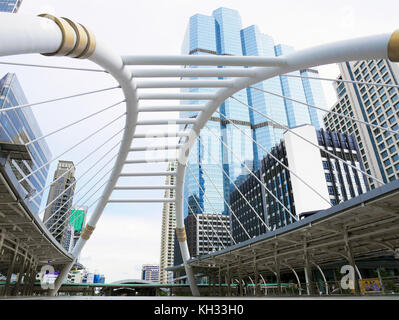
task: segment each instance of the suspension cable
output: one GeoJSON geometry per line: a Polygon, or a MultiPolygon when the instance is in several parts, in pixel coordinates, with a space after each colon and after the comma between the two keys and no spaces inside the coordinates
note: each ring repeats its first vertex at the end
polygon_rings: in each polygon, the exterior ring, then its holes
{"type": "MultiPolygon", "coordinates": [[[[289,213],[289,215],[297,221],[298,221],[298,218],[294,215],[292,213],[277,197],[273,194],[261,180],[257,177],[256,176],[241,159],[237,156],[235,154],[227,144],[218,137],[216,133],[214,133],[205,123],[205,127],[224,145],[239,162],[248,170],[249,174],[251,174],[264,188],[284,209],[285,211],[289,213]]],[[[270,232],[270,228],[269,226],[269,230],[270,232]]]]}
{"type": "Polygon", "coordinates": [[[382,130],[386,131],[392,134],[399,134],[399,131],[391,130],[375,124],[369,123],[365,121],[352,117],[343,114],[330,110],[312,105],[286,96],[275,93],[265,90],[252,86],[250,86],[250,88],[266,93],[272,95],[301,104],[312,108],[327,112],[328,113],[334,114],[343,118],[344,118],[369,126],[382,130]]]}
{"type": "MultiPolygon", "coordinates": [[[[223,226],[226,230],[228,234],[229,234],[231,239],[233,240],[234,244],[236,244],[236,243],[232,236],[230,232],[223,221],[220,217],[215,208],[207,196],[204,189],[200,186],[199,182],[196,178],[191,169],[188,165],[187,168],[189,171],[192,177],[193,177],[197,184],[200,188],[209,204],[211,205],[214,212],[221,222],[223,226]]],[[[202,167],[201,165],[201,169],[203,169],[202,167]]]]}
{"type": "MultiPolygon", "coordinates": [[[[122,129],[113,135],[103,143],[94,150],[87,155],[82,159],[75,165],[62,174],[56,179],[46,186],[39,192],[33,195],[30,199],[31,200],[35,199],[35,198],[41,194],[46,190],[53,184],[58,181],[63,177],[67,175],[74,167],[76,168],[87,159],[101,148],[115,137],[125,129],[122,129]]],[[[118,143],[113,146],[111,150],[112,150],[118,146],[121,142],[120,140],[118,143]]]]}
{"type": "Polygon", "coordinates": [[[210,243],[212,247],[214,252],[217,251],[213,243],[213,241],[211,241],[208,235],[208,234],[207,230],[206,232],[203,226],[200,222],[197,216],[192,209],[192,208],[185,197],[183,197],[185,202],[187,205],[189,209],[192,213],[197,222],[198,226],[202,229],[202,231],[206,237],[208,241],[208,243],[210,243]]]}
{"type": "MultiPolygon", "coordinates": [[[[106,172],[87,192],[74,203],[81,201],[93,188],[97,186],[98,183],[112,171],[112,168],[106,172]]],[[[55,211],[52,215],[53,216],[57,213],[68,203],[74,198],[72,197],[70,197],[60,208],[55,211]]],[[[62,216],[52,224],[48,229],[50,230],[63,216],[62,216]]],[[[79,189],[78,194],[82,189],[83,187],[79,189]]],[[[103,186],[102,184],[101,187],[96,190],[96,192],[103,186]]],[[[109,180],[110,179],[106,180],[109,181],[109,180]]],[[[48,221],[48,220],[49,219],[45,220],[48,221]]]]}
{"type": "MultiPolygon", "coordinates": [[[[193,197],[194,200],[198,207],[201,211],[204,216],[206,216],[206,214],[204,210],[199,203],[194,194],[190,189],[186,183],[185,186],[191,197],[193,197]]],[[[211,227],[212,235],[212,239],[214,239],[215,230],[214,230],[211,224],[209,224],[209,220],[207,218],[208,225],[210,225],[211,227]]],[[[206,229],[206,234],[209,241],[209,235],[208,237],[209,230],[209,226],[206,229]]],[[[214,249],[216,252],[216,249],[212,243],[213,250],[214,249]]],[[[203,231],[205,231],[204,227],[202,227],[203,231]]],[[[193,209],[190,206],[191,210],[193,209]]],[[[203,219],[204,221],[205,224],[205,219],[203,219]]],[[[197,220],[198,222],[199,224],[199,220],[197,220]]],[[[221,242],[219,238],[219,242],[221,242]]],[[[213,243],[213,240],[212,241],[213,243]]]]}
{"type": "MultiPolygon", "coordinates": [[[[56,237],[59,236],[63,231],[62,229],[58,234],[54,236],[54,233],[68,221],[66,218],[53,232],[51,232],[55,238],[56,237]]],[[[97,194],[98,190],[99,190],[110,180],[106,180],[95,192],[93,192],[91,196],[87,199],[86,200],[82,205],[83,205],[87,202],[96,194],[97,194]]],[[[50,227],[52,227],[63,217],[61,217],[55,222],[54,222],[52,226],[50,227]]],[[[79,216],[75,218],[71,224],[79,217],[84,213],[82,212],[79,216]]],[[[92,205],[98,201],[97,199],[92,205]]],[[[100,199],[101,197],[97,198],[100,199]]],[[[101,180],[102,179],[98,180],[101,181],[101,180]]],[[[82,196],[81,200],[83,198],[82,196]]],[[[89,206],[88,210],[90,208],[89,206]]]]}
{"type": "MultiPolygon", "coordinates": [[[[87,182],[76,191],[76,195],[80,193],[92,180],[92,179],[100,173],[112,159],[116,157],[118,155],[114,155],[106,165],[105,165],[98,171],[93,176],[91,180],[87,182]]],[[[68,203],[73,199],[73,196],[72,196],[59,208],[44,221],[43,223],[46,223],[56,214],[68,203]]],[[[108,170],[97,182],[97,183],[103,179],[111,170],[108,170]]],[[[41,213],[45,212],[48,206],[43,210],[42,209],[41,213]]],[[[86,194],[77,201],[80,201],[87,193],[86,191],[86,194]]],[[[94,186],[92,186],[91,190],[94,186]]]]}
{"type": "Polygon", "coordinates": [[[109,126],[127,114],[125,112],[104,126],[97,130],[96,131],[74,145],[61,154],[55,157],[54,158],[35,170],[18,181],[20,183],[28,178],[39,170],[40,170],[44,167],[50,164],[59,158],[75,148],[84,142],[109,126]]]}
{"type": "Polygon", "coordinates": [[[45,104],[58,101],[65,100],[73,98],[102,92],[112,90],[119,88],[122,88],[119,86],[115,86],[113,87],[91,91],[79,94],[72,95],[64,97],[47,100],[34,103],[27,104],[10,107],[6,108],[0,109],[0,113],[5,112],[12,110],[20,109],[33,106],[45,104]]]}
{"type": "MultiPolygon", "coordinates": [[[[77,184],[78,180],[79,181],[99,163],[100,162],[95,162],[94,165],[93,165],[88,169],[77,179],[61,193],[57,196],[44,208],[42,212],[46,211],[54,202],[62,196],[70,189],[77,184]]],[[[105,168],[117,155],[115,155],[107,161],[104,165],[96,174],[97,174],[105,168]]],[[[119,143],[118,144],[108,151],[103,157],[104,157],[110,153],[119,143]]],[[[52,215],[44,222],[45,224],[52,216],[52,215]]],[[[92,178],[95,176],[96,176],[95,174],[92,178]]],[[[86,182],[85,186],[87,184],[86,182]]]]}
{"type": "MultiPolygon", "coordinates": [[[[217,239],[218,239],[220,244],[221,244],[224,249],[225,247],[222,241],[221,241],[219,236],[217,232],[215,232],[215,231],[212,224],[210,222],[209,224],[208,214],[203,211],[203,213],[206,219],[208,224],[211,228],[212,230],[212,234],[215,234],[217,239]]],[[[190,189],[188,185],[186,183],[186,186],[190,194],[199,207],[201,207],[197,200],[196,199],[194,194],[190,189]]]]}
{"type": "Polygon", "coordinates": [[[28,64],[23,63],[7,62],[1,61],[0,64],[5,65],[13,65],[18,66],[35,67],[43,68],[60,69],[67,70],[82,71],[101,72],[108,73],[108,71],[100,69],[83,68],[69,67],[64,67],[48,65],[28,64]]]}
{"type": "Polygon", "coordinates": [[[399,88],[399,85],[390,84],[386,84],[375,82],[365,82],[359,81],[338,79],[326,78],[317,77],[303,76],[291,74],[285,74],[281,76],[292,77],[308,79],[321,80],[322,80],[334,82],[341,82],[355,84],[361,85],[376,86],[391,87],[395,88],[399,88]]]}
{"type": "MultiPolygon", "coordinates": [[[[213,181],[213,179],[212,179],[204,168],[205,167],[201,166],[201,169],[205,174],[211,182],[213,186],[223,200],[225,204],[226,204],[230,211],[234,216],[237,221],[244,231],[250,240],[251,237],[234,212],[231,207],[228,203],[225,198],[221,193],[213,181]]],[[[233,242],[234,240],[232,236],[233,242]]]]}
{"type": "Polygon", "coordinates": [[[332,157],[339,161],[343,162],[355,170],[359,171],[360,172],[364,175],[376,181],[381,185],[384,185],[385,183],[379,179],[372,176],[368,174],[362,170],[351,164],[346,162],[342,159],[330,152],[326,149],[324,149],[318,145],[315,144],[311,141],[303,137],[294,131],[289,128],[289,127],[278,122],[269,117],[263,113],[254,108],[250,106],[244,102],[238,99],[233,96],[230,97],[249,108],[274,123],[297,136],[303,140],[314,146],[320,150],[328,154],[332,157]]]}
{"type": "Polygon", "coordinates": [[[25,146],[28,146],[34,143],[50,136],[61,131],[70,127],[99,114],[108,110],[119,105],[124,102],[126,102],[126,100],[122,100],[122,101],[115,103],[92,114],[85,117],[81,119],[67,125],[61,128],[42,136],[26,143],[25,146]]]}
{"type": "MultiPolygon", "coordinates": [[[[82,212],[77,216],[76,217],[75,216],[73,220],[71,219],[69,224],[73,225],[75,221],[81,217],[85,212],[84,211],[82,212]]],[[[94,202],[87,207],[87,212],[86,212],[88,215],[88,210],[96,203],[102,198],[100,197],[98,197],[94,202]]],[[[53,232],[57,231],[60,226],[59,227],[53,232]]],[[[55,237],[59,235],[58,233],[55,237]]],[[[86,200],[85,203],[87,202],[86,200]]],[[[106,182],[108,182],[107,180],[106,182]]]]}
{"type": "Polygon", "coordinates": [[[222,116],[231,124],[236,128],[242,133],[247,136],[250,140],[258,146],[282,166],[297,178],[320,197],[322,199],[330,205],[331,205],[331,202],[325,198],[315,189],[309,184],[307,183],[292,170],[270,152],[255,140],[243,130],[239,127],[237,125],[224,115],[218,111],[215,111],[222,116]]]}
{"type": "MultiPolygon", "coordinates": [[[[86,213],[88,214],[88,210],[96,203],[102,198],[100,197],[98,197],[94,202],[87,207],[87,211],[86,213]]],[[[81,213],[72,220],[70,222],[71,225],[86,212],[81,212],[83,213],[81,213]]],[[[86,200],[83,205],[89,200],[86,200]]],[[[59,229],[57,228],[54,232],[59,229]]],[[[108,182],[108,181],[109,180],[105,181],[108,182]]],[[[102,185],[103,186],[105,183],[102,185]]]]}
{"type": "MultiPolygon", "coordinates": [[[[212,161],[216,163],[225,176],[229,179],[230,183],[232,183],[235,188],[239,193],[246,203],[251,209],[264,226],[269,230],[270,230],[270,228],[262,218],[261,218],[256,210],[251,204],[248,200],[240,190],[239,188],[233,180],[226,171],[212,155],[208,148],[207,147],[206,148],[204,143],[202,143],[202,145],[212,160],[212,161]]],[[[199,137],[195,138],[201,143],[201,141],[199,137]]]]}

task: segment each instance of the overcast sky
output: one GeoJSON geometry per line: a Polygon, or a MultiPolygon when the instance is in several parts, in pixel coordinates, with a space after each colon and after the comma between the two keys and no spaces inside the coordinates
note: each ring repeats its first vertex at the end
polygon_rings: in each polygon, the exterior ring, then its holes
{"type": "MultiPolygon", "coordinates": [[[[179,54],[189,16],[198,13],[211,15],[212,11],[222,6],[238,10],[241,15],[243,28],[256,23],[262,32],[273,36],[275,43],[285,43],[300,49],[328,42],[373,34],[393,32],[399,25],[397,17],[399,5],[397,0],[364,1],[359,0],[333,1],[307,0],[296,1],[292,0],[268,1],[264,0],[228,1],[204,0],[200,1],[182,0],[132,0],[24,0],[19,14],[37,15],[43,12],[70,18],[90,28],[99,40],[107,43],[118,54],[179,54]]],[[[161,219],[161,204],[149,205],[115,205],[107,207],[92,237],[83,250],[80,261],[91,270],[104,273],[108,282],[129,278],[139,278],[142,263],[159,263],[161,219]]],[[[16,72],[29,101],[34,102],[114,86],[116,82],[105,73],[51,70],[0,65],[0,74],[7,72],[16,72]]],[[[93,112],[123,99],[120,89],[99,94],[35,107],[34,111],[43,133],[47,133],[93,112]]],[[[47,141],[54,157],[125,111],[123,104],[69,131],[49,137],[47,141]]],[[[45,57],[38,55],[4,57],[0,61],[9,61],[69,66],[96,67],[92,62],[55,57],[45,57]]],[[[124,121],[119,121],[81,147],[74,150],[61,158],[78,162],[91,150],[120,129],[124,121]]],[[[81,175],[98,161],[98,170],[103,166],[100,160],[94,156],[77,168],[77,176],[81,175]]],[[[330,82],[324,82],[323,86],[329,107],[335,102],[335,95],[330,82]]],[[[321,76],[335,78],[338,74],[338,68],[334,65],[319,68],[321,76]]],[[[136,197],[163,197],[163,192],[151,194],[135,193],[136,197]]],[[[82,179],[79,185],[85,190],[87,180],[93,185],[97,184],[96,179],[82,179]]],[[[119,140],[115,139],[106,146],[110,147],[119,140]]],[[[139,169],[148,171],[148,164],[139,169]]],[[[91,203],[98,197],[94,196],[87,204],[91,203]]],[[[51,165],[53,171],[56,162],[51,165]]],[[[146,183],[138,180],[137,184],[146,183]]]]}

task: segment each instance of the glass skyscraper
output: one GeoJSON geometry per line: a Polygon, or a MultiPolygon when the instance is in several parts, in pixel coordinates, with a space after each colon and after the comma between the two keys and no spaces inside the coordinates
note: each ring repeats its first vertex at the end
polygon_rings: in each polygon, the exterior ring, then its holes
{"type": "Polygon", "coordinates": [[[18,10],[22,2],[22,0],[0,0],[0,12],[5,12],[16,13],[18,10]]]}
{"type": "MultiPolygon", "coordinates": [[[[51,154],[44,138],[29,145],[28,149],[32,157],[32,161],[18,160],[13,160],[10,164],[17,179],[19,180],[30,174],[29,178],[21,182],[21,186],[28,196],[32,196],[30,202],[31,208],[34,214],[38,213],[42,198],[42,194],[35,197],[36,194],[42,190],[46,183],[49,167],[46,163],[51,159],[51,154]],[[33,175],[31,173],[37,170],[33,175]]],[[[26,108],[16,109],[0,113],[0,140],[3,141],[21,144],[25,144],[43,135],[30,108],[26,108]]],[[[0,109],[23,105],[28,103],[16,75],[12,73],[7,73],[0,81],[0,109]]]]}
{"type": "MultiPolygon", "coordinates": [[[[268,151],[282,140],[285,129],[281,125],[292,128],[305,124],[312,124],[318,129],[322,128],[323,124],[322,117],[323,113],[316,109],[312,108],[300,103],[301,102],[324,108],[327,108],[320,81],[314,79],[300,78],[298,76],[318,78],[318,71],[314,69],[309,69],[289,73],[292,77],[284,75],[266,80],[255,85],[254,87],[293,99],[300,101],[296,102],[250,88],[247,89],[248,95],[248,104],[271,119],[268,119],[250,109],[251,122],[253,131],[253,138],[268,151]]],[[[288,54],[294,51],[294,47],[283,44],[275,45],[273,38],[271,36],[261,33],[257,26],[253,25],[241,30],[241,35],[244,56],[259,56],[274,57],[288,54]]],[[[257,170],[259,166],[259,162],[267,153],[263,150],[254,144],[254,166],[257,170]]]]}
{"type": "MultiPolygon", "coordinates": [[[[247,168],[256,169],[266,152],[253,143],[235,126],[239,127],[265,148],[269,150],[283,139],[284,128],[280,125],[294,127],[305,124],[313,124],[318,130],[323,125],[322,114],[318,111],[302,104],[248,88],[235,94],[237,98],[253,107],[279,123],[274,123],[232,99],[227,99],[218,109],[220,113],[232,121],[234,125],[216,112],[206,125],[229,147],[224,146],[206,127],[202,130],[199,138],[201,143],[197,142],[193,148],[187,164],[188,167],[185,180],[186,186],[191,192],[185,190],[185,197],[194,213],[216,213],[229,215],[229,211],[220,194],[228,201],[229,194],[234,189],[231,181],[238,183],[248,174],[247,168]],[[229,177],[225,176],[219,168],[222,164],[229,177]]],[[[190,18],[182,48],[182,54],[199,55],[268,56],[279,56],[294,51],[292,47],[280,44],[276,46],[272,37],[261,33],[256,25],[242,29],[240,14],[236,10],[220,8],[212,12],[212,16],[197,14],[190,18]]],[[[321,85],[318,80],[280,76],[255,84],[258,88],[289,97],[305,103],[326,107],[321,85]]],[[[319,73],[315,69],[293,72],[292,75],[317,77],[319,73]]],[[[204,92],[216,89],[191,88],[182,90],[192,92],[204,92]]],[[[197,112],[181,112],[183,118],[196,116],[197,112]]],[[[206,102],[195,100],[189,104],[202,104],[206,102]]],[[[189,208],[185,204],[185,216],[189,215],[189,208]]],[[[205,66],[191,66],[189,67],[208,68],[205,66]]]]}

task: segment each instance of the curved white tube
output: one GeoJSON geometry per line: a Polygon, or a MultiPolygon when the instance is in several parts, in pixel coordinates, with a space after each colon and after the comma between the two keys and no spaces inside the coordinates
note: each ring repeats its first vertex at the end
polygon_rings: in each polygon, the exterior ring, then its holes
{"type": "MultiPolygon", "coordinates": [[[[266,67],[258,67],[247,69],[221,69],[214,74],[217,75],[237,72],[237,78],[231,80],[228,87],[220,89],[212,96],[196,119],[185,143],[179,155],[176,178],[176,227],[184,231],[183,200],[183,191],[186,162],[197,136],[215,111],[227,98],[246,87],[281,74],[325,64],[337,63],[354,60],[379,59],[387,59],[390,51],[390,57],[399,46],[397,39],[392,41],[391,33],[373,36],[342,41],[324,45],[292,53],[283,57],[269,61],[263,61],[263,65],[277,65],[266,67]]],[[[101,66],[113,76],[120,84],[126,99],[127,114],[125,131],[119,153],[109,181],[97,206],[88,223],[89,227],[94,228],[99,219],[120,174],[127,156],[134,134],[137,122],[138,110],[138,98],[135,83],[132,79],[132,72],[125,66],[121,57],[111,52],[102,43],[97,43],[96,49],[89,59],[101,66]]],[[[0,13],[0,56],[33,53],[48,53],[55,52],[60,46],[63,40],[62,33],[56,23],[50,19],[4,13],[0,13]]],[[[190,257],[186,239],[179,243],[192,294],[199,295],[192,270],[188,263],[190,257]]],[[[196,72],[200,72],[199,76],[204,75],[209,76],[210,70],[191,70],[183,69],[176,71],[141,71],[142,76],[181,76],[182,73],[193,76],[196,72]]],[[[74,262],[66,266],[57,280],[55,289],[51,294],[55,294],[74,262]]],[[[87,240],[80,238],[73,252],[74,257],[78,256],[87,240]]],[[[190,56],[190,63],[194,65],[204,63],[190,56]]],[[[256,59],[248,57],[248,66],[256,59]]],[[[186,98],[180,94],[172,98],[186,98]]],[[[237,60],[245,62],[245,57],[241,57],[237,60]]],[[[220,61],[228,60],[222,57],[220,61]]],[[[158,97],[165,98],[164,94],[158,97]]],[[[157,97],[151,94],[151,98],[157,97]]]]}

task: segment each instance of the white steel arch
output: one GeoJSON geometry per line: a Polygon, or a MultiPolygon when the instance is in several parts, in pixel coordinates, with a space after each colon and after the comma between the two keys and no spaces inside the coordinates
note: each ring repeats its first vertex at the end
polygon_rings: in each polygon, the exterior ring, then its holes
{"type": "MultiPolygon", "coordinates": [[[[0,13],[0,43],[5,44],[0,47],[0,56],[31,53],[40,53],[48,55],[67,55],[74,58],[87,58],[102,67],[118,81],[126,99],[126,120],[123,138],[113,170],[99,202],[73,252],[74,257],[78,256],[94,229],[107,203],[112,202],[176,202],[176,231],[186,271],[193,295],[198,296],[199,292],[191,269],[187,262],[190,258],[186,237],[183,212],[184,192],[184,179],[187,160],[194,143],[200,132],[217,109],[225,100],[237,92],[254,84],[285,73],[321,65],[356,60],[379,59],[389,59],[395,62],[399,62],[399,31],[389,34],[383,34],[327,44],[296,52],[276,58],[260,57],[200,56],[119,56],[113,53],[103,44],[95,40],[94,35],[86,28],[67,19],[57,18],[48,15],[37,17],[0,13]],[[176,172],[144,172],[122,173],[124,164],[172,161],[172,158],[154,159],[137,159],[126,161],[128,154],[132,152],[151,150],[151,148],[131,148],[133,139],[158,138],[163,137],[181,137],[185,138],[181,144],[163,147],[167,149],[174,148],[178,151],[178,164],[176,172]],[[119,177],[159,176],[176,175],[175,199],[109,199],[113,190],[122,190],[116,185],[119,177]],[[139,112],[158,112],[161,111],[199,111],[196,118],[161,120],[138,120],[139,112]],[[184,124],[186,128],[178,132],[135,134],[136,127],[148,125],[167,125],[184,124]],[[139,102],[145,100],[207,100],[204,105],[188,105],[141,107],[139,102]],[[218,90],[211,93],[143,93],[138,91],[146,88],[214,88],[218,90]],[[229,77],[229,80],[161,80],[166,77],[216,77],[229,77]],[[152,66],[163,65],[186,66],[186,68],[153,69],[137,69],[126,67],[130,65],[147,65],[152,66]],[[219,66],[247,66],[252,68],[216,68],[219,66]],[[188,67],[202,65],[216,67],[201,69],[188,67]]],[[[73,263],[64,268],[56,283],[56,287],[51,294],[56,294],[73,263]]],[[[143,186],[143,190],[163,188],[160,186],[143,186]]]]}

